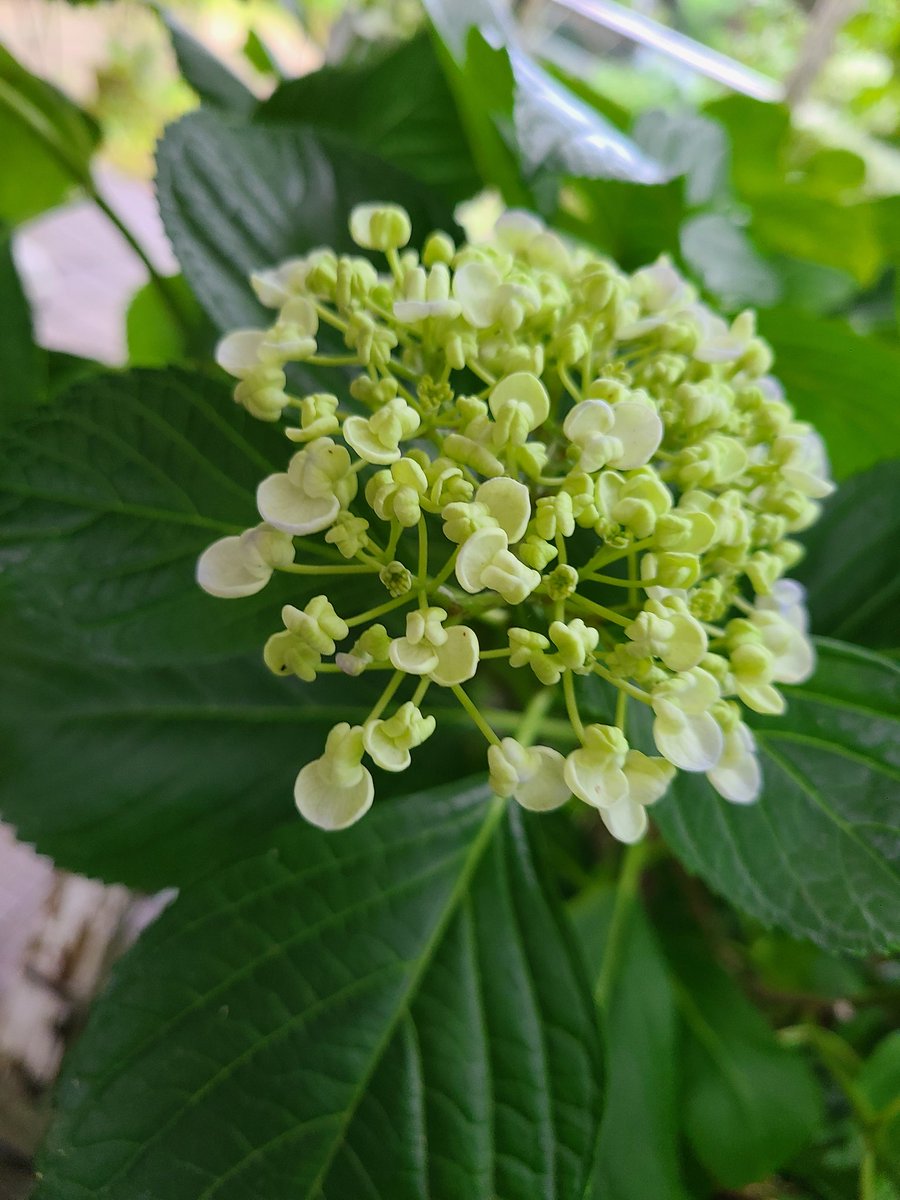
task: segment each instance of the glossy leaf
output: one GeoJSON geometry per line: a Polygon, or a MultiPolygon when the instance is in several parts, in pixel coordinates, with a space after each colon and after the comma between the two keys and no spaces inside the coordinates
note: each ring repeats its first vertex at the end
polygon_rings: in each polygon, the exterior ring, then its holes
{"type": "Polygon", "coordinates": [[[900,669],[888,660],[840,642],[819,642],[819,667],[811,682],[785,689],[789,711],[778,718],[753,718],[764,774],[764,792],[756,805],[740,806],[726,803],[701,776],[679,773],[666,798],[654,807],[654,816],[669,844],[689,870],[702,876],[711,887],[768,926],[776,925],[832,949],[859,953],[896,948],[900,934],[900,845],[896,799],[900,768],[900,669]]]}
{"type": "Polygon", "coordinates": [[[269,323],[273,314],[256,300],[248,282],[251,272],[325,244],[342,251],[355,250],[346,227],[350,210],[356,203],[389,199],[410,209],[416,241],[435,228],[455,230],[451,210],[415,181],[378,159],[302,129],[280,126],[242,126],[211,112],[193,113],[169,128],[159,148],[157,185],[164,222],[188,283],[216,326],[223,330],[269,323]]]}
{"type": "Polygon", "coordinates": [[[47,354],[34,343],[30,308],[20,281],[13,256],[11,232],[0,224],[0,311],[4,317],[0,329],[0,423],[4,424],[18,413],[25,411],[35,406],[47,386],[47,354]]]}
{"type": "Polygon", "coordinates": [[[814,423],[825,439],[836,478],[843,479],[879,461],[900,454],[900,411],[896,402],[896,381],[900,374],[900,352],[889,345],[857,334],[845,323],[778,309],[760,314],[759,330],[776,352],[773,372],[783,383],[787,397],[802,417],[814,423]]]}
{"type": "Polygon", "coordinates": [[[168,666],[213,659],[259,648],[284,602],[317,591],[317,577],[277,577],[261,594],[243,600],[221,601],[203,594],[193,580],[196,557],[211,541],[259,522],[254,493],[259,480],[273,470],[284,470],[291,447],[275,428],[252,419],[234,404],[226,387],[189,373],[140,371],[127,374],[107,374],[83,381],[55,405],[43,407],[8,431],[0,444],[0,495],[2,499],[2,561],[16,568],[6,572],[2,595],[3,611],[52,630],[70,648],[80,645],[111,664],[168,666]]]}
{"type": "Polygon", "coordinates": [[[249,114],[257,104],[256,98],[249,88],[218,58],[171,14],[164,12],[163,19],[170,35],[179,70],[183,78],[197,94],[203,103],[212,107],[239,114],[249,114]]]}
{"type": "Polygon", "coordinates": [[[674,176],[685,176],[684,199],[689,207],[705,206],[722,197],[726,191],[730,153],[728,138],[719,123],[696,112],[652,110],[639,115],[632,132],[635,142],[651,157],[674,176]]]}
{"type": "Polygon", "coordinates": [[[141,1194],[175,1200],[238,1200],[251,1195],[340,1200],[356,1195],[393,1200],[533,1200],[581,1200],[594,1150],[600,1098],[600,1058],[594,1009],[570,933],[538,873],[522,817],[482,791],[442,789],[381,805],[345,834],[327,835],[298,823],[278,835],[270,850],[184,893],[124,961],[71,1058],[59,1101],[60,1115],[42,1159],[42,1197],[58,1200],[131,1200],[141,1194]]]}
{"type": "Polygon", "coordinates": [[[812,631],[877,648],[900,648],[900,576],[896,566],[897,548],[900,543],[900,463],[889,460],[843,482],[837,492],[825,502],[820,520],[801,536],[807,555],[791,573],[807,586],[812,631]]]}
{"type": "Polygon", "coordinates": [[[317,130],[330,130],[362,150],[376,154],[439,191],[449,200],[462,200],[479,191],[481,184],[452,96],[429,37],[423,34],[353,66],[328,66],[282,85],[258,110],[257,120],[309,124],[317,130]]]}
{"type": "Polygon", "coordinates": [[[618,951],[611,949],[610,938],[616,891],[612,885],[584,893],[571,904],[570,911],[591,978],[597,980],[609,953],[617,954],[601,1016],[605,1044],[607,1094],[591,1196],[599,1200],[646,1200],[649,1196],[680,1200],[686,1196],[680,1170],[678,1104],[679,1086],[676,1008],[667,968],[655,934],[639,902],[630,905],[616,933],[618,951]]]}
{"type": "Polygon", "coordinates": [[[3,147],[3,169],[0,173],[0,219],[15,223],[25,220],[63,201],[75,187],[88,176],[91,156],[98,141],[98,128],[89,117],[51,84],[24,69],[4,47],[0,45],[0,143],[3,147]]]}
{"type": "Polygon", "coordinates": [[[810,1142],[822,1121],[822,1099],[816,1079],[798,1052],[780,1046],[763,1018],[725,972],[711,958],[708,947],[680,921],[676,928],[670,920],[664,942],[671,966],[673,984],[684,1031],[681,1059],[683,1074],[682,1116],[685,1132],[695,1154],[718,1183],[734,1189],[766,1178],[810,1142]]]}

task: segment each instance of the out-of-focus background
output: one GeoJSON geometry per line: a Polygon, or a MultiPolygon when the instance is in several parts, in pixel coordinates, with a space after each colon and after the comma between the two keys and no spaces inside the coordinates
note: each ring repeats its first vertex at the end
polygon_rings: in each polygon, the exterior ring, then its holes
{"type": "MultiPolygon", "coordinates": [[[[613,109],[636,116],[662,106],[694,107],[734,92],[790,105],[793,137],[850,154],[842,164],[863,163],[847,181],[851,202],[900,194],[900,4],[895,0],[648,0],[522,0],[513,11],[527,47],[569,80],[582,83],[613,109]]],[[[31,1151],[43,1132],[43,1096],[54,1077],[66,1040],[103,978],[108,963],[163,903],[59,873],[0,826],[0,1200],[23,1194],[31,1151]]],[[[162,276],[178,272],[158,218],[152,184],[154,145],[165,125],[196,105],[198,99],[177,71],[169,29],[156,5],[138,0],[69,4],[62,0],[0,0],[0,41],[22,64],[72,97],[94,117],[102,133],[94,180],[105,201],[126,223],[162,276]]],[[[129,360],[128,307],[147,278],[146,268],[94,203],[82,198],[39,214],[17,213],[14,256],[32,307],[37,341],[44,347],[117,366],[129,360]]],[[[283,79],[364,54],[370,44],[407,38],[423,20],[417,0],[345,3],[334,0],[169,0],[165,15],[207,47],[261,98],[283,79]]],[[[840,289],[852,273],[868,290],[849,315],[858,328],[890,327],[896,341],[896,277],[864,259],[864,239],[803,280],[804,287],[840,289]]],[[[16,172],[30,167],[0,162],[0,190],[13,195],[16,172]]],[[[769,252],[779,252],[779,228],[769,220],[769,252]]],[[[818,196],[806,173],[804,195],[818,196]]],[[[857,234],[840,226],[837,241],[857,234]]]]}

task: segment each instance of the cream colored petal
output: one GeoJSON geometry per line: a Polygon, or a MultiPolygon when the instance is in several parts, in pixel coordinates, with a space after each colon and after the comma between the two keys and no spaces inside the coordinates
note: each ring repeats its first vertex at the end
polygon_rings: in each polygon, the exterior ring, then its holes
{"type": "Polygon", "coordinates": [[[600,815],[605,825],[614,838],[626,844],[632,844],[643,838],[648,826],[648,819],[644,807],[628,798],[609,807],[600,809],[600,815]]]}
{"type": "Polygon", "coordinates": [[[628,784],[624,772],[615,766],[604,766],[598,763],[596,757],[587,749],[580,749],[569,754],[565,761],[564,774],[565,781],[573,794],[586,803],[596,808],[606,808],[627,798],[628,792],[628,784]]]}
{"type": "Polygon", "coordinates": [[[653,727],[653,736],[658,750],[672,765],[690,772],[708,771],[716,765],[723,751],[724,741],[722,730],[710,713],[688,715],[663,701],[657,707],[657,714],[653,727]]]}
{"type": "Polygon", "coordinates": [[[607,402],[597,399],[589,399],[576,404],[569,412],[564,421],[563,432],[570,441],[578,443],[595,434],[607,434],[612,431],[614,424],[614,415],[612,407],[607,402]]]}
{"type": "Polygon", "coordinates": [[[357,822],[370,808],[374,797],[374,786],[371,774],[363,767],[359,767],[358,777],[355,782],[337,785],[327,770],[323,769],[323,760],[319,759],[309,764],[300,771],[295,782],[294,795],[297,808],[301,815],[312,824],[327,831],[335,831],[343,829],[357,822]]]}
{"type": "Polygon", "coordinates": [[[364,745],[367,752],[377,766],[390,772],[401,772],[410,766],[411,756],[407,748],[399,746],[383,733],[384,721],[375,720],[367,723],[364,729],[364,745]]]}
{"type": "Polygon", "coordinates": [[[493,388],[489,397],[489,406],[495,418],[509,402],[523,403],[531,410],[533,422],[532,429],[536,428],[546,420],[549,414],[550,406],[549,396],[545,387],[537,376],[529,372],[516,372],[500,380],[493,388]]]}
{"type": "Polygon", "coordinates": [[[717,765],[707,773],[707,778],[718,793],[731,803],[750,804],[757,800],[761,792],[762,778],[760,767],[755,752],[755,742],[749,729],[742,723],[725,735],[724,751],[717,765]]]}
{"type": "Polygon", "coordinates": [[[480,486],[475,495],[475,500],[484,506],[507,536],[510,545],[517,542],[524,536],[531,515],[531,505],[529,489],[522,482],[506,477],[502,477],[489,480],[480,486]]]}
{"type": "Polygon", "coordinates": [[[470,679],[476,674],[479,658],[479,644],[475,631],[465,626],[451,626],[446,630],[447,640],[436,649],[437,665],[430,670],[431,678],[441,686],[451,686],[462,683],[470,679]]]}
{"type": "Polygon", "coordinates": [[[707,652],[708,640],[706,633],[700,624],[687,614],[673,613],[666,618],[673,628],[673,633],[663,649],[660,658],[673,671],[684,671],[696,667],[707,652]]]}
{"type": "Polygon", "coordinates": [[[648,805],[654,803],[664,795],[675,774],[675,770],[671,764],[663,759],[652,757],[635,750],[629,750],[626,756],[624,771],[629,783],[629,793],[631,800],[640,805],[648,805]]]}
{"type": "Polygon", "coordinates": [[[552,811],[565,804],[571,794],[569,786],[564,777],[565,758],[557,751],[549,747],[537,746],[528,751],[528,755],[533,772],[527,779],[518,783],[513,792],[516,801],[523,807],[531,811],[541,812],[552,811]]]}
{"type": "Polygon", "coordinates": [[[267,335],[266,331],[245,329],[233,331],[222,338],[216,346],[215,359],[218,365],[234,377],[242,378],[260,364],[259,351],[267,335]]]}
{"type": "Polygon", "coordinates": [[[457,269],[453,279],[453,295],[460,305],[463,316],[468,323],[476,328],[487,328],[495,321],[496,293],[501,281],[497,271],[487,263],[477,262],[467,262],[457,269]]]}
{"type": "Polygon", "coordinates": [[[389,658],[395,669],[403,671],[409,674],[420,675],[430,674],[438,664],[438,654],[428,642],[411,643],[408,638],[404,637],[393,640],[389,649],[389,658]]]}
{"type": "Polygon", "coordinates": [[[623,470],[637,468],[649,462],[661,443],[663,434],[663,424],[657,412],[644,404],[625,400],[613,407],[613,425],[612,434],[622,442],[623,453],[609,462],[612,467],[623,470]]]}
{"type": "Polygon", "coordinates": [[[345,419],[342,431],[344,438],[360,457],[369,463],[382,465],[397,461],[402,456],[399,447],[385,447],[374,435],[366,418],[359,416],[350,416],[345,419]]]}
{"type": "Polygon", "coordinates": [[[262,519],[277,529],[293,535],[304,535],[323,530],[330,526],[340,511],[340,502],[336,495],[325,495],[312,498],[292,484],[287,474],[274,474],[263,480],[257,488],[257,506],[262,519]]]}
{"type": "Polygon", "coordinates": [[[211,545],[201,554],[196,567],[196,581],[202,589],[211,595],[221,598],[238,598],[256,594],[266,586],[273,572],[256,554],[249,554],[239,535],[220,539],[211,545]]]}
{"type": "Polygon", "coordinates": [[[508,549],[508,539],[506,533],[498,527],[488,527],[477,530],[471,535],[460,549],[455,566],[456,577],[463,589],[471,594],[475,594],[483,590],[485,586],[481,579],[485,569],[499,552],[508,549]]]}

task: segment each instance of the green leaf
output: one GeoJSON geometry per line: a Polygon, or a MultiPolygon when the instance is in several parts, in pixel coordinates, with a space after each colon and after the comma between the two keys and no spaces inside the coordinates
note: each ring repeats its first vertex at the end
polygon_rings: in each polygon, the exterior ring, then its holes
{"type": "Polygon", "coordinates": [[[76,185],[88,178],[91,157],[99,138],[97,127],[89,117],[51,84],[27,71],[0,44],[0,143],[3,147],[3,169],[0,173],[0,220],[18,223],[62,202],[76,185]]]}
{"type": "Polygon", "coordinates": [[[668,843],[689,870],[698,874],[715,890],[768,926],[776,925],[831,949],[859,953],[890,950],[900,939],[900,843],[895,796],[900,772],[900,668],[885,658],[842,643],[820,641],[818,671],[809,683],[784,689],[789,708],[782,717],[753,717],[764,775],[764,791],[757,804],[744,807],[724,802],[702,776],[679,773],[667,797],[654,807],[654,815],[668,843]]]}
{"type": "Polygon", "coordinates": [[[355,1195],[388,1200],[534,1200],[582,1200],[593,1153],[600,1106],[600,1053],[593,1005],[570,933],[542,878],[521,813],[475,790],[443,788],[379,806],[359,825],[334,836],[297,824],[278,835],[269,851],[184,892],[121,964],[70,1060],[59,1100],[60,1116],[42,1158],[43,1197],[58,1200],[131,1200],[140,1195],[182,1200],[236,1200],[251,1196],[344,1200],[355,1195]]]}
{"type": "Polygon", "coordinates": [[[169,32],[180,73],[186,81],[204,103],[214,108],[239,114],[250,114],[258,102],[253,93],[236,75],[169,13],[162,11],[161,16],[169,32]]]}
{"type": "Polygon", "coordinates": [[[374,153],[444,194],[451,201],[463,200],[480,190],[481,184],[455,104],[429,36],[424,34],[352,66],[330,66],[282,85],[258,110],[257,120],[302,123],[340,135],[357,148],[374,153]]]}
{"type": "MultiPolygon", "coordinates": [[[[592,1194],[598,1200],[645,1200],[649,1197],[682,1200],[685,1196],[679,1160],[677,1037],[676,1012],[667,967],[654,932],[640,904],[629,905],[615,935],[621,949],[601,1016],[604,1031],[607,1099],[604,1110],[592,1194]]],[[[591,979],[600,977],[605,956],[609,954],[616,889],[611,885],[582,894],[569,907],[591,979]]]]}
{"type": "Polygon", "coordinates": [[[680,921],[675,928],[670,913],[664,944],[670,963],[675,994],[684,1029],[681,1058],[683,1077],[682,1111],[684,1129],[694,1152],[718,1184],[734,1189],[764,1179],[810,1143],[822,1121],[822,1098],[814,1076],[798,1053],[778,1045],[769,1026],[727,974],[711,958],[708,946],[680,921]]]}
{"type": "Polygon", "coordinates": [[[162,299],[158,286],[152,280],[144,285],[132,298],[126,314],[126,333],[129,365],[133,367],[159,367],[181,363],[191,357],[203,333],[205,320],[196,300],[181,275],[169,277],[166,282],[176,301],[183,320],[176,320],[171,305],[162,299]]]}
{"type": "Polygon", "coordinates": [[[876,1118],[874,1145],[879,1158],[900,1185],[900,1031],[894,1031],[880,1042],[866,1061],[855,1081],[856,1087],[870,1107],[876,1118]]]}
{"type": "Polygon", "coordinates": [[[685,214],[682,182],[677,180],[657,186],[646,186],[619,181],[575,180],[567,184],[566,193],[576,198],[574,217],[565,211],[554,222],[575,236],[588,240],[613,257],[625,270],[634,270],[656,260],[662,252],[677,257],[680,249],[680,234],[685,214]]]}
{"type": "Polygon", "coordinates": [[[271,323],[271,311],[259,304],[249,284],[250,273],[322,245],[359,253],[350,240],[347,224],[350,210],[359,202],[388,199],[406,206],[410,213],[417,243],[435,228],[456,229],[448,206],[406,175],[373,156],[338,145],[329,137],[286,126],[244,126],[212,112],[200,112],[187,116],[168,129],[159,147],[157,186],[163,220],[188,283],[216,326],[223,330],[271,323]]]}
{"type": "Polygon", "coordinates": [[[771,195],[754,199],[752,211],[752,231],[761,248],[849,272],[861,286],[875,282],[882,260],[882,251],[871,206],[867,203],[840,204],[803,191],[781,187],[771,195]]]}
{"type": "Polygon", "coordinates": [[[693,217],[682,225],[680,233],[681,254],[687,264],[698,276],[706,290],[712,294],[724,308],[732,310],[748,305],[769,307],[781,297],[781,284],[777,272],[758,252],[745,231],[730,219],[721,214],[703,213],[693,217]]]}
{"type": "Polygon", "coordinates": [[[900,352],[889,345],[855,333],[847,324],[791,311],[778,309],[760,313],[760,332],[772,345],[775,355],[774,374],[783,382],[787,397],[800,416],[812,422],[825,438],[835,477],[842,480],[880,460],[900,455],[900,410],[896,402],[896,381],[900,374],[900,352]]]}
{"type": "MultiPolygon", "coordinates": [[[[205,595],[193,581],[195,558],[211,540],[257,522],[253,492],[262,475],[284,466],[288,452],[278,430],[247,417],[220,384],[182,371],[97,375],[15,425],[0,442],[0,629],[8,680],[0,701],[0,737],[5,765],[0,790],[0,809],[22,834],[71,869],[151,890],[178,882],[237,854],[293,815],[292,784],[298,769],[320,753],[328,728],[342,719],[363,720],[383,682],[323,676],[312,691],[295,680],[275,679],[260,663],[264,638],[280,626],[279,609],[287,601],[300,604],[323,589],[321,576],[278,576],[258,596],[225,602],[205,595]]],[[[473,767],[451,735],[416,768],[431,778],[451,778],[473,767]]],[[[367,576],[327,581],[329,596],[342,613],[367,607],[367,576]]],[[[300,542],[297,559],[315,564],[315,547],[300,542]]]]}
{"type": "Polygon", "coordinates": [[[243,56],[254,69],[261,74],[280,79],[282,75],[274,56],[260,36],[251,28],[248,32],[242,51],[243,56]]]}
{"type": "Polygon", "coordinates": [[[900,463],[889,460],[843,482],[838,491],[825,502],[820,520],[802,536],[807,555],[792,573],[807,587],[812,629],[816,633],[860,643],[878,649],[900,647],[900,579],[896,567],[896,548],[900,541],[900,463]]]}
{"type": "Polygon", "coordinates": [[[5,423],[20,412],[27,411],[37,403],[46,389],[47,377],[46,353],[36,346],[33,337],[30,308],[21,284],[13,257],[11,231],[0,224],[0,311],[3,315],[3,323],[0,332],[0,378],[4,381],[0,395],[0,422],[5,423]]]}
{"type": "Polygon", "coordinates": [[[42,407],[8,431],[0,443],[2,514],[2,560],[9,566],[0,593],[0,611],[51,629],[70,646],[88,644],[91,654],[115,664],[172,666],[186,660],[209,660],[259,648],[282,602],[316,590],[316,578],[278,577],[258,596],[227,602],[207,597],[193,581],[195,558],[211,541],[259,522],[253,497],[260,478],[285,466],[289,449],[277,430],[245,415],[233,402],[226,387],[189,373],[139,371],[128,374],[107,374],[82,381],[56,404],[42,407]]]}

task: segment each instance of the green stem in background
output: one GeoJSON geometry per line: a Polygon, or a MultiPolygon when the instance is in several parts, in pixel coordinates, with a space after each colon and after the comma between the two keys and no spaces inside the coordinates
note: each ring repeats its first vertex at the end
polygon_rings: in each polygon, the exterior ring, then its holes
{"type": "Polygon", "coordinates": [[[524,746],[530,745],[542,727],[544,717],[552,704],[553,699],[552,688],[541,688],[532,698],[521,717],[516,728],[516,739],[524,746]]]}
{"type": "Polygon", "coordinates": [[[647,858],[648,846],[646,840],[628,846],[623,856],[617,881],[615,899],[599,974],[594,992],[595,1001],[602,1010],[609,1002],[612,986],[621,958],[624,936],[630,914],[638,896],[641,874],[647,858]]]}
{"type": "Polygon", "coordinates": [[[568,670],[563,673],[563,688],[567,712],[572,725],[579,739],[583,741],[584,735],[584,726],[579,714],[576,695],[574,689],[574,675],[568,670]]]}
{"type": "Polygon", "coordinates": [[[585,597],[575,594],[569,598],[568,603],[574,606],[583,608],[613,623],[626,627],[632,624],[632,619],[623,616],[616,612],[585,597]]]}
{"type": "Polygon", "coordinates": [[[160,274],[135,236],[100,193],[88,167],[73,155],[53,124],[40,109],[4,80],[0,79],[0,105],[11,111],[43,145],[56,162],[85,192],[92,201],[117,230],[148,271],[150,280],[186,338],[192,334],[192,326],[185,313],[170,280],[160,274]]]}
{"type": "Polygon", "coordinates": [[[380,566],[358,565],[327,565],[317,566],[294,563],[277,566],[276,569],[285,573],[301,575],[347,575],[370,574],[380,571],[380,566]]]}
{"type": "Polygon", "coordinates": [[[466,693],[460,685],[453,685],[451,689],[460,704],[490,745],[500,745],[500,740],[482,715],[479,709],[466,693]]]}

